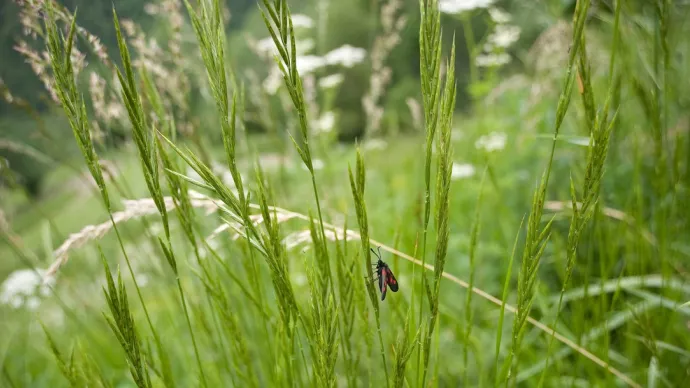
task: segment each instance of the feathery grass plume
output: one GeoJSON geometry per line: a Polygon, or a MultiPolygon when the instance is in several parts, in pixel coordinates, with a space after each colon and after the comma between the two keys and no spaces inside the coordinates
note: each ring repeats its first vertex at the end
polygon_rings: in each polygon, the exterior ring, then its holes
{"type": "Polygon", "coordinates": [[[309,329],[310,344],[313,354],[313,367],[319,387],[331,387],[336,385],[335,366],[337,360],[339,348],[338,325],[338,311],[335,300],[335,294],[328,279],[330,278],[327,252],[325,247],[326,243],[325,239],[321,239],[317,230],[318,222],[315,222],[310,213],[310,233],[314,248],[314,265],[307,265],[307,272],[311,296],[310,300],[311,314],[311,320],[309,329]]]}
{"type": "Polygon", "coordinates": [[[111,316],[104,315],[107,322],[117,339],[125,353],[130,368],[130,372],[134,381],[139,388],[147,388],[152,386],[144,354],[143,355],[142,345],[137,328],[130,310],[127,294],[119,269],[118,272],[117,287],[114,281],[110,269],[102,252],[100,252],[107,281],[107,288],[103,286],[103,291],[107,301],[111,316]]]}
{"type": "MultiPolygon", "coordinates": [[[[329,258],[327,245],[325,241],[325,233],[323,217],[314,170],[312,154],[309,144],[309,135],[308,110],[302,81],[298,72],[296,62],[297,58],[293,23],[290,11],[286,0],[274,0],[272,5],[269,0],[263,0],[264,7],[261,11],[262,17],[279,53],[275,58],[283,76],[288,93],[299,118],[301,138],[300,144],[290,135],[294,145],[305,165],[310,173],[320,227],[320,240],[324,240],[323,247],[326,259],[329,258]]],[[[325,261],[329,269],[326,274],[329,283],[332,283],[330,265],[330,260],[325,261]]]]}
{"type": "MultiPolygon", "coordinates": [[[[618,83],[614,81],[614,62],[616,57],[617,33],[621,9],[621,0],[616,2],[615,12],[613,49],[611,52],[609,72],[609,87],[604,106],[600,114],[595,111],[594,93],[589,73],[589,65],[586,52],[585,35],[582,35],[580,42],[579,68],[583,90],[582,96],[590,134],[590,145],[588,151],[586,168],[582,191],[582,200],[579,204],[572,176],[570,180],[570,188],[573,211],[566,246],[566,264],[565,275],[553,324],[554,328],[559,319],[563,301],[563,297],[574,269],[580,237],[598,208],[599,190],[604,170],[604,166],[608,152],[611,132],[615,121],[615,116],[608,121],[609,105],[618,83]]],[[[551,336],[548,345],[544,368],[539,381],[539,387],[543,384],[549,364],[553,340],[551,336]]]]}
{"type": "Polygon", "coordinates": [[[388,387],[389,381],[385,350],[381,330],[379,302],[375,289],[373,276],[371,271],[373,267],[371,260],[369,233],[369,229],[366,205],[364,197],[366,178],[366,173],[364,160],[358,146],[357,151],[356,168],[354,177],[350,166],[348,164],[348,171],[351,189],[353,195],[358,222],[360,230],[362,252],[365,258],[365,287],[374,310],[381,356],[387,385],[388,387]]]}
{"type": "Polygon", "coordinates": [[[112,386],[103,375],[97,364],[78,343],[71,350],[68,359],[65,359],[59,349],[57,344],[43,323],[39,322],[44,332],[51,352],[63,376],[69,383],[71,387],[82,387],[86,386],[93,387],[110,387],[112,386]],[[76,357],[80,355],[81,361],[76,357]]]}
{"type": "Polygon", "coordinates": [[[71,59],[71,55],[76,23],[76,14],[72,19],[67,39],[58,29],[52,1],[46,1],[45,5],[47,16],[45,23],[46,34],[48,38],[47,42],[49,55],[55,81],[55,88],[61,104],[65,112],[78,144],[91,174],[99,189],[105,207],[109,214],[112,226],[116,233],[119,244],[123,253],[139,299],[154,337],[159,355],[164,353],[160,339],[153,325],[144,301],[121,237],[115,221],[107,189],[99,161],[93,145],[91,125],[87,115],[85,103],[76,85],[75,75],[71,59]]]}
{"type": "MultiPolygon", "coordinates": [[[[449,222],[450,214],[450,193],[452,166],[452,148],[451,133],[456,94],[455,67],[455,36],[453,36],[453,42],[450,56],[447,63],[447,71],[443,93],[439,102],[439,132],[437,144],[438,150],[435,195],[435,212],[434,217],[436,232],[436,245],[433,290],[426,286],[430,312],[424,340],[424,368],[422,380],[422,386],[425,382],[430,358],[431,341],[438,317],[438,312],[441,278],[444,271],[447,253],[450,230],[449,222]]],[[[425,106],[425,110],[433,108],[425,106]]]]}
{"type": "MultiPolygon", "coordinates": [[[[236,141],[237,105],[237,92],[233,93],[231,109],[229,103],[225,59],[225,33],[219,0],[209,0],[212,4],[210,9],[208,0],[199,0],[199,10],[195,11],[187,0],[184,0],[197,38],[207,74],[208,79],[218,112],[221,118],[221,126],[228,167],[231,173],[235,186],[238,191],[238,200],[243,205],[246,201],[242,178],[237,166],[236,141]]],[[[240,97],[243,101],[243,93],[240,89],[240,97]]]]}
{"type": "MultiPolygon", "coordinates": [[[[311,291],[310,306],[311,313],[310,342],[313,360],[313,369],[317,387],[335,387],[336,383],[335,367],[339,351],[338,330],[338,313],[333,293],[325,293],[322,276],[319,272],[318,267],[307,266],[307,277],[311,291]]],[[[311,222],[311,232],[314,239],[316,232],[315,223],[311,222]]],[[[315,243],[315,247],[319,244],[315,243]]]]}
{"type": "MultiPolygon", "coordinates": [[[[254,363],[245,338],[246,334],[242,332],[235,312],[237,309],[230,301],[225,288],[222,284],[218,274],[209,272],[200,277],[208,293],[211,297],[221,317],[222,326],[225,333],[226,340],[232,343],[232,365],[239,379],[243,384],[243,386],[256,387],[260,386],[254,363]]],[[[232,382],[236,385],[238,382],[232,382]]]]}
{"type": "MultiPolygon", "coordinates": [[[[339,299],[338,308],[339,306],[340,325],[339,329],[343,360],[346,370],[351,371],[357,370],[359,365],[359,358],[356,346],[353,342],[353,336],[355,329],[355,295],[359,288],[355,286],[356,270],[356,254],[352,259],[348,260],[347,249],[347,224],[343,228],[343,239],[342,244],[337,234],[335,235],[336,257],[336,270],[339,299]]],[[[346,377],[349,386],[356,386],[356,375],[348,373],[346,377]]]]}
{"type": "MultiPolygon", "coordinates": [[[[480,225],[480,211],[482,203],[482,199],[485,179],[487,174],[488,166],[484,171],[480,185],[473,223],[470,240],[469,254],[470,268],[470,273],[468,282],[470,291],[474,286],[474,280],[476,265],[476,251],[478,240],[480,225]]],[[[466,385],[469,385],[467,373],[468,369],[469,342],[471,337],[471,331],[473,326],[472,299],[473,293],[468,291],[465,303],[465,325],[463,357],[464,368],[463,373],[463,379],[466,385]]]]}
{"type": "Polygon", "coordinates": [[[398,337],[395,345],[393,349],[394,353],[394,363],[395,367],[394,374],[394,380],[393,387],[401,387],[404,385],[405,377],[405,371],[407,363],[412,355],[414,351],[415,346],[419,341],[421,330],[417,330],[413,338],[410,338],[409,327],[412,317],[409,311],[408,316],[405,320],[405,325],[402,332],[398,337]]]}
{"type": "MultiPolygon", "coordinates": [[[[83,228],[79,231],[70,235],[58,248],[53,251],[54,262],[46,271],[45,277],[54,276],[57,271],[66,263],[69,257],[69,252],[83,246],[89,242],[100,238],[113,229],[114,225],[143,216],[157,213],[158,211],[152,199],[147,198],[136,200],[127,200],[123,201],[125,209],[121,211],[113,213],[110,221],[94,225],[89,225],[83,228]]],[[[197,198],[190,198],[190,206],[194,208],[205,208],[208,213],[214,212],[218,209],[218,205],[212,199],[199,197],[197,198]]],[[[170,197],[164,197],[166,208],[169,211],[176,207],[174,199],[170,197]]]]}
{"type": "MultiPolygon", "coordinates": [[[[439,109],[438,104],[441,94],[441,46],[442,34],[440,24],[440,13],[438,7],[438,0],[420,0],[420,27],[419,34],[420,56],[420,76],[426,138],[424,177],[425,190],[424,195],[424,210],[421,254],[422,262],[426,265],[426,252],[428,229],[431,212],[431,178],[432,148],[438,121],[439,109]]],[[[419,312],[418,321],[421,325],[423,310],[424,290],[429,291],[425,271],[420,271],[422,289],[416,292],[419,296],[419,312]]],[[[417,366],[418,380],[422,369],[421,358],[425,347],[420,345],[417,357],[417,366]]]]}
{"type": "Polygon", "coordinates": [[[45,23],[48,51],[55,84],[55,91],[64,110],[76,139],[90,172],[99,188],[100,193],[107,210],[111,212],[111,204],[103,175],[91,137],[91,125],[87,115],[85,101],[77,88],[71,55],[76,26],[76,14],[72,19],[67,38],[59,29],[57,25],[52,1],[46,1],[45,5],[47,16],[45,23]]]}
{"type": "MultiPolygon", "coordinates": [[[[265,231],[261,236],[261,242],[269,269],[278,303],[282,326],[281,331],[278,335],[283,343],[283,356],[285,364],[282,368],[286,374],[285,378],[289,381],[293,381],[292,372],[298,369],[295,363],[296,359],[292,353],[296,341],[300,340],[296,334],[296,324],[299,319],[309,334],[309,328],[304,324],[303,317],[299,310],[292,286],[289,277],[287,267],[287,255],[280,234],[279,223],[274,209],[274,217],[271,217],[271,209],[268,204],[267,195],[267,190],[264,186],[264,180],[260,168],[257,168],[257,181],[260,207],[265,231]]],[[[313,336],[309,339],[313,342],[313,336]]],[[[311,342],[310,345],[315,345],[311,342]]]]}
{"type": "Polygon", "coordinates": [[[289,278],[287,268],[287,259],[285,250],[280,236],[279,223],[274,212],[273,218],[271,215],[271,208],[268,204],[267,193],[260,169],[257,173],[259,178],[257,181],[260,207],[265,231],[261,236],[262,238],[261,242],[264,249],[271,274],[279,301],[281,314],[286,329],[288,328],[292,318],[299,313],[295,296],[289,278]]]}
{"type": "Polygon", "coordinates": [[[115,27],[118,45],[125,74],[123,75],[119,67],[115,69],[121,88],[121,95],[127,110],[132,128],[133,139],[137,148],[146,184],[154,202],[161,215],[166,238],[170,239],[169,225],[166,207],[160,185],[157,150],[154,131],[149,128],[140,95],[137,88],[132,65],[128,48],[121,33],[120,23],[115,9],[113,6],[113,23],[115,27]]]}
{"type": "Polygon", "coordinates": [[[57,345],[45,326],[41,322],[41,326],[45,334],[50,349],[62,374],[72,387],[84,386],[83,376],[80,375],[76,367],[74,360],[74,350],[73,348],[68,361],[64,359],[57,345]]]}
{"type": "MultiPolygon", "coordinates": [[[[237,165],[236,140],[237,106],[237,91],[233,92],[232,105],[229,109],[228,92],[225,58],[225,33],[221,6],[219,0],[199,0],[196,12],[188,1],[184,1],[197,39],[207,75],[208,80],[221,122],[222,135],[227,164],[237,191],[237,197],[230,200],[236,202],[234,209],[238,216],[242,218],[247,235],[253,232],[254,237],[258,237],[256,230],[249,230],[253,224],[250,219],[249,206],[249,199],[245,194],[244,183],[237,165]]],[[[249,265],[251,269],[250,277],[259,278],[253,245],[249,244],[249,265]]],[[[264,302],[264,294],[262,282],[257,281],[253,283],[260,301],[264,302]]],[[[243,116],[244,96],[243,89],[240,89],[240,115],[243,116]]],[[[264,318],[263,323],[266,334],[266,340],[269,341],[267,324],[264,318]]]]}
{"type": "Polygon", "coordinates": [[[572,44],[568,60],[567,71],[564,87],[560,94],[557,107],[553,141],[547,167],[541,178],[539,186],[533,195],[532,205],[527,224],[527,233],[520,270],[518,276],[518,292],[517,315],[513,322],[511,351],[506,361],[505,373],[506,385],[512,377],[517,376],[518,357],[524,332],[526,321],[532,306],[539,265],[550,236],[550,230],[553,218],[542,228],[540,226],[549,178],[554,157],[557,138],[571,99],[574,80],[573,73],[573,68],[581,43],[587,14],[590,4],[590,0],[578,0],[573,20],[574,28],[572,44]]]}
{"type": "Polygon", "coordinates": [[[356,213],[360,230],[362,251],[365,261],[364,273],[366,274],[366,286],[367,292],[377,317],[379,313],[378,299],[376,293],[373,276],[371,269],[373,266],[371,259],[369,236],[369,229],[366,204],[364,196],[366,177],[366,172],[364,160],[359,147],[357,148],[355,175],[353,175],[351,167],[348,164],[348,170],[350,185],[354,200],[356,213]]]}
{"type": "Polygon", "coordinates": [[[159,237],[159,242],[165,257],[175,276],[181,301],[193,346],[201,380],[203,386],[207,386],[206,379],[197,344],[196,336],[193,329],[186,300],[184,289],[181,283],[177,262],[172,247],[167,210],[160,184],[157,147],[154,130],[149,129],[140,95],[134,77],[134,73],[128,49],[121,32],[119,20],[113,6],[113,21],[116,31],[117,40],[125,75],[117,67],[117,76],[120,83],[122,98],[127,109],[132,127],[133,138],[137,147],[143,172],[147,186],[154,202],[161,216],[165,233],[166,241],[159,237]]]}

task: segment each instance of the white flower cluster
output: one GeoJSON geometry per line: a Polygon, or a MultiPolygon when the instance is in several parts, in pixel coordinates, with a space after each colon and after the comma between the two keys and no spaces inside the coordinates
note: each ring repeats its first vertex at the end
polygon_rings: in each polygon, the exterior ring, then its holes
{"type": "Polygon", "coordinates": [[[50,292],[50,288],[54,283],[54,277],[43,278],[47,271],[40,269],[22,269],[14,272],[9,275],[0,288],[0,304],[6,304],[16,309],[25,306],[30,310],[35,310],[40,304],[40,300],[39,296],[48,296],[50,292]]]}
{"type": "MultiPolygon", "coordinates": [[[[366,50],[348,45],[344,45],[329,52],[323,56],[309,55],[315,46],[314,39],[297,39],[295,43],[296,49],[296,66],[300,76],[308,75],[325,66],[341,66],[350,68],[363,61],[366,56],[366,50]]],[[[256,42],[251,46],[260,57],[269,58],[279,54],[272,37],[267,37],[256,42]]],[[[263,83],[264,90],[271,95],[276,93],[283,80],[282,75],[278,67],[274,66],[263,83]]],[[[315,24],[311,18],[302,14],[294,14],[291,19],[295,29],[310,29],[315,24]]],[[[324,78],[319,82],[319,86],[325,89],[335,87],[343,81],[342,74],[335,74],[324,78]]]]}
{"type": "Polygon", "coordinates": [[[489,14],[492,20],[496,25],[494,30],[487,40],[483,48],[483,53],[477,56],[475,60],[476,65],[480,67],[498,67],[506,64],[511,61],[511,56],[504,51],[513,44],[518,41],[521,32],[520,27],[508,24],[511,19],[510,15],[497,8],[493,7],[489,9],[489,14]]]}
{"type": "Polygon", "coordinates": [[[343,79],[344,81],[344,76],[340,73],[336,73],[319,79],[319,86],[324,89],[334,88],[335,87],[342,83],[343,79]]]}
{"type": "Polygon", "coordinates": [[[488,152],[496,151],[504,149],[507,139],[507,134],[500,132],[492,132],[488,135],[482,136],[475,142],[475,148],[479,149],[483,149],[488,152]]]}
{"type": "Polygon", "coordinates": [[[492,4],[496,0],[439,0],[438,6],[440,12],[450,14],[457,14],[468,11],[476,9],[486,8],[492,4]]]}
{"type": "Polygon", "coordinates": [[[452,167],[451,176],[451,180],[455,180],[467,178],[474,176],[476,171],[475,167],[471,164],[465,164],[453,163],[452,167]]]}
{"type": "MultiPolygon", "coordinates": [[[[366,58],[366,50],[348,45],[344,45],[329,52],[323,56],[307,55],[298,55],[296,59],[296,65],[300,76],[310,74],[317,70],[326,66],[342,66],[348,68],[360,63],[366,58]]],[[[277,67],[275,67],[264,82],[264,88],[267,93],[272,94],[276,92],[282,81],[282,75],[277,67]]],[[[324,83],[319,85],[324,88],[332,87],[342,82],[342,75],[335,74],[332,78],[324,77],[324,83]]],[[[261,43],[267,40],[265,39],[259,42],[260,47],[267,47],[269,43],[261,43]]],[[[311,50],[312,45],[305,52],[311,50]]],[[[295,45],[299,48],[299,43],[295,45]]]]}

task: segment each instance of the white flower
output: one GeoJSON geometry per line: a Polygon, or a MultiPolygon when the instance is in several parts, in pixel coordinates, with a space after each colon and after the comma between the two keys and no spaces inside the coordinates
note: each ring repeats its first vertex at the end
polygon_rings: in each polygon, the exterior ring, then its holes
{"type": "Polygon", "coordinates": [[[456,14],[475,9],[486,8],[492,4],[495,0],[439,0],[438,6],[440,12],[445,13],[452,14],[456,14]]]}
{"type": "Polygon", "coordinates": [[[326,64],[330,65],[334,65],[338,64],[349,68],[363,61],[366,55],[366,50],[361,48],[354,47],[349,45],[344,45],[340,47],[333,50],[326,54],[325,59],[326,64]]]}
{"type": "Polygon", "coordinates": [[[477,56],[476,61],[476,65],[480,67],[489,67],[505,65],[511,61],[510,55],[506,53],[501,53],[499,54],[484,54],[477,56]]]}
{"type": "Polygon", "coordinates": [[[328,61],[323,57],[316,56],[310,55],[304,56],[297,56],[296,63],[297,69],[300,75],[308,74],[326,65],[328,61]]]}
{"type": "Polygon", "coordinates": [[[0,303],[4,304],[8,304],[15,308],[25,305],[30,309],[35,309],[41,301],[36,296],[37,294],[46,295],[50,292],[50,288],[54,283],[54,278],[50,277],[44,278],[46,271],[41,269],[25,269],[18,270],[10,274],[8,278],[3,282],[0,288],[0,303]]]}
{"type": "Polygon", "coordinates": [[[511,15],[498,8],[493,7],[488,10],[491,18],[495,23],[500,24],[509,22],[511,19],[511,15]]]}
{"type": "Polygon", "coordinates": [[[300,27],[305,28],[311,28],[313,25],[313,21],[310,17],[303,14],[293,14],[292,17],[292,21],[293,27],[298,28],[300,27]]]}
{"type": "Polygon", "coordinates": [[[518,26],[502,25],[498,25],[493,33],[489,36],[488,40],[490,44],[497,47],[506,48],[516,42],[519,38],[521,30],[518,26]]]}
{"type": "Polygon", "coordinates": [[[453,163],[452,167],[451,176],[453,180],[471,177],[475,175],[475,167],[470,164],[461,164],[453,163]]]}
{"type": "Polygon", "coordinates": [[[501,150],[505,147],[507,136],[505,133],[493,132],[488,135],[482,136],[475,142],[475,148],[479,149],[483,149],[489,152],[501,150]]]}
{"type": "Polygon", "coordinates": [[[321,78],[319,81],[319,86],[322,88],[326,89],[334,87],[338,85],[342,82],[344,78],[342,74],[338,73],[321,78]]]}
{"type": "Polygon", "coordinates": [[[315,124],[315,129],[319,132],[331,132],[335,124],[335,114],[331,111],[322,114],[318,121],[315,124]]]}

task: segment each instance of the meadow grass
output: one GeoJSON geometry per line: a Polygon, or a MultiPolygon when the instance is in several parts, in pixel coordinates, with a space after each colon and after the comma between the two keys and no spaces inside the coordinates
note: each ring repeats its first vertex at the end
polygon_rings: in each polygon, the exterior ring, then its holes
{"type": "Polygon", "coordinates": [[[89,197],[104,217],[79,231],[66,222],[27,234],[23,247],[4,230],[5,249],[27,266],[41,268],[51,264],[25,245],[35,244],[43,255],[55,259],[46,276],[55,281],[37,313],[15,310],[3,322],[2,380],[6,385],[131,386],[415,386],[682,386],[689,381],[687,325],[689,313],[685,268],[690,249],[683,236],[688,236],[686,131],[670,132],[671,123],[683,116],[673,99],[683,91],[674,86],[673,37],[683,31],[673,21],[670,1],[660,1],[651,43],[652,65],[648,75],[627,38],[651,33],[639,24],[626,22],[624,2],[616,1],[610,24],[610,46],[605,75],[594,71],[587,25],[591,1],[576,1],[570,48],[559,91],[524,113],[515,108],[529,98],[526,90],[510,91],[471,117],[456,115],[455,35],[442,30],[437,0],[420,0],[419,43],[424,135],[390,141],[387,151],[371,151],[362,143],[344,150],[317,148],[297,61],[294,26],[287,0],[262,0],[261,9],[296,122],[296,133],[290,133],[296,169],[267,170],[251,136],[240,137],[246,89],[226,64],[224,24],[219,0],[203,0],[186,6],[216,108],[222,147],[201,153],[196,142],[178,138],[176,123],[148,69],[134,67],[114,9],[113,14],[121,61],[117,73],[121,100],[128,114],[135,151],[116,156],[138,166],[114,178],[106,174],[93,141],[91,121],[78,87],[70,55],[77,27],[75,14],[65,35],[50,2],[46,2],[46,36],[55,89],[96,189],[89,197]],[[382,301],[373,277],[371,249],[380,246],[401,287],[382,301]],[[473,144],[495,126],[503,126],[510,142],[499,152],[483,151],[473,144]],[[481,174],[455,180],[452,167],[461,161],[480,166],[481,174]],[[208,158],[224,158],[225,177],[215,171],[208,158]],[[454,128],[462,128],[463,139],[453,139],[454,128]],[[323,170],[315,161],[329,154],[323,170]],[[443,40],[453,39],[448,52],[443,51],[443,40]],[[72,236],[53,236],[67,227],[72,236]],[[537,129],[525,123],[537,115],[537,129]],[[584,144],[567,140],[585,137],[584,144]]]}

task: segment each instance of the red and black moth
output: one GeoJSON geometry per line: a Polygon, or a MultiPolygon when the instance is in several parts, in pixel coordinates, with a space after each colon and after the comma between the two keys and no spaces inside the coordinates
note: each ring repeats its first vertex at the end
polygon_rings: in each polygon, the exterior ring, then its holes
{"type": "Polygon", "coordinates": [[[379,288],[381,293],[381,300],[384,301],[387,291],[388,287],[390,287],[391,291],[396,292],[398,291],[398,284],[396,279],[388,265],[381,259],[380,247],[378,247],[378,254],[372,247],[371,250],[377,257],[378,261],[375,265],[375,272],[378,277],[379,288]]]}

